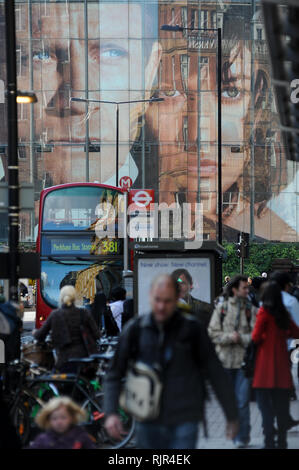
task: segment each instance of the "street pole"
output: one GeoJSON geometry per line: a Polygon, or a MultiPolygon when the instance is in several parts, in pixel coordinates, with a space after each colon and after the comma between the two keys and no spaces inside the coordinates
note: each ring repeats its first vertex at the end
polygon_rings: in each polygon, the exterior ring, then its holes
{"type": "Polygon", "coordinates": [[[19,266],[18,253],[19,231],[19,172],[17,148],[18,148],[17,95],[16,62],[15,14],[15,4],[14,0],[5,0],[6,38],[6,53],[7,75],[7,116],[8,138],[8,192],[9,240],[9,253],[10,271],[9,294],[9,299],[18,302],[18,270],[19,266]]]}
{"type": "Polygon", "coordinates": [[[117,104],[116,113],[116,187],[118,187],[119,183],[119,104],[117,104]]]}
{"type": "MultiPolygon", "coordinates": [[[[85,98],[88,99],[88,75],[89,77],[88,68],[88,57],[89,59],[88,52],[88,4],[87,0],[84,0],[84,55],[84,59],[85,65],[84,63],[85,75],[84,81],[85,91],[85,98]]],[[[85,179],[88,184],[89,181],[89,119],[86,119],[85,122],[85,179]]],[[[85,108],[86,115],[88,114],[89,108],[88,101],[86,101],[85,108]]]]}
{"type": "Polygon", "coordinates": [[[123,246],[124,254],[124,266],[123,270],[122,275],[123,282],[122,283],[128,295],[129,296],[133,295],[133,272],[129,268],[129,247],[128,224],[128,193],[126,190],[124,193],[124,215],[123,213],[124,219],[123,232],[124,242],[123,246]]]}
{"type": "MultiPolygon", "coordinates": [[[[255,205],[255,149],[254,145],[255,139],[255,132],[254,117],[255,113],[254,104],[254,99],[252,99],[250,106],[250,233],[250,239],[253,240],[255,235],[255,213],[254,209],[255,205]]],[[[255,0],[252,1],[251,28],[251,37],[253,38],[251,46],[251,68],[250,89],[251,97],[255,96],[255,50],[254,27],[254,20],[256,11],[255,0]]]]}
{"type": "MultiPolygon", "coordinates": [[[[30,108],[30,143],[29,149],[30,155],[30,182],[35,186],[35,181],[34,176],[37,172],[37,165],[34,156],[35,129],[34,112],[34,103],[30,103],[30,108]]],[[[29,42],[29,46],[28,50],[29,54],[29,76],[30,90],[34,90],[34,82],[33,49],[33,29],[32,2],[30,1],[28,5],[28,20],[29,42]]],[[[33,210],[30,214],[30,236],[32,241],[34,241],[35,214],[33,210]]]]}
{"type": "Polygon", "coordinates": [[[218,86],[217,84],[218,92],[218,241],[221,246],[222,242],[222,56],[221,33],[221,28],[217,28],[218,46],[218,72],[217,76],[218,86]]]}
{"type": "Polygon", "coordinates": [[[243,255],[240,259],[240,274],[242,274],[243,276],[244,272],[244,260],[243,255]]]}
{"type": "Polygon", "coordinates": [[[124,193],[124,273],[128,273],[127,272],[129,268],[129,248],[128,227],[128,193],[126,190],[124,193]]]}

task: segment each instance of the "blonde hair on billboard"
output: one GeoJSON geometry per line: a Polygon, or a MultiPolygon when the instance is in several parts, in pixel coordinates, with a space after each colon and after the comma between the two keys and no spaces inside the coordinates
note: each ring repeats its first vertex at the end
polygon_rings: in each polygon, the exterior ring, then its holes
{"type": "Polygon", "coordinates": [[[45,404],[37,415],[35,420],[37,425],[44,430],[48,430],[50,427],[50,418],[53,412],[57,410],[62,407],[65,407],[72,419],[72,423],[76,425],[86,420],[86,412],[72,400],[68,397],[55,397],[50,400],[45,404]]]}
{"type": "Polygon", "coordinates": [[[70,285],[65,285],[60,291],[59,301],[59,305],[62,306],[64,305],[69,307],[75,304],[76,298],[77,297],[75,288],[74,287],[70,285]]]}

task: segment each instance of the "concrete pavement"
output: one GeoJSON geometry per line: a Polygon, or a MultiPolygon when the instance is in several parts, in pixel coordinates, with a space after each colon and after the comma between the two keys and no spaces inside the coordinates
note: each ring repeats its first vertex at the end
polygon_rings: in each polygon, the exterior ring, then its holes
{"type": "MultiPolygon", "coordinates": [[[[224,417],[222,410],[215,397],[212,391],[210,393],[210,401],[206,403],[206,414],[208,426],[209,439],[204,438],[202,430],[200,432],[197,449],[234,449],[233,443],[225,438],[225,428],[226,426],[224,417]]],[[[264,442],[263,438],[261,416],[257,406],[256,402],[251,402],[250,406],[251,418],[251,440],[247,449],[258,449],[263,447],[264,442]]],[[[299,449],[299,425],[290,430],[288,433],[288,449],[299,449]]],[[[291,414],[294,419],[299,419],[299,400],[291,402],[291,414]]],[[[296,384],[298,384],[298,379],[295,378],[295,369],[293,374],[296,384]]],[[[297,386],[297,396],[299,399],[299,387],[297,386]]]]}
{"type": "Polygon", "coordinates": [[[23,327],[25,331],[32,331],[33,328],[34,330],[35,324],[35,317],[36,313],[35,310],[31,310],[27,309],[29,310],[25,310],[23,320],[23,327]]]}

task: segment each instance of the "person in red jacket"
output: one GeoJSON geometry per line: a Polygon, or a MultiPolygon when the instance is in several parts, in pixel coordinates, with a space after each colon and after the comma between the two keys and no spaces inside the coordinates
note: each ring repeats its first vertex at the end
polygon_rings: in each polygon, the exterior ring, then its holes
{"type": "Polygon", "coordinates": [[[252,340],[257,346],[255,368],[252,387],[256,390],[256,397],[258,405],[262,415],[264,438],[265,436],[265,448],[275,448],[274,436],[275,436],[274,422],[275,416],[277,420],[278,434],[277,448],[287,448],[287,436],[289,409],[289,404],[290,390],[293,385],[289,363],[289,357],[287,347],[287,338],[299,338],[299,328],[292,320],[282,301],[281,290],[276,282],[271,281],[265,284],[262,296],[262,306],[258,311],[256,323],[252,335],[252,340]]]}

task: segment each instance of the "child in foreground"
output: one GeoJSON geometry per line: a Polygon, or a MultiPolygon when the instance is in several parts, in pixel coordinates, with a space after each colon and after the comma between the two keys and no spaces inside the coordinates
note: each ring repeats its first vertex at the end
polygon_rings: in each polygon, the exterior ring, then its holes
{"type": "Polygon", "coordinates": [[[37,425],[45,432],[38,435],[30,445],[28,449],[95,449],[96,447],[94,443],[83,427],[78,425],[86,418],[85,412],[75,403],[69,397],[58,397],[50,400],[40,411],[36,418],[37,425]]]}

